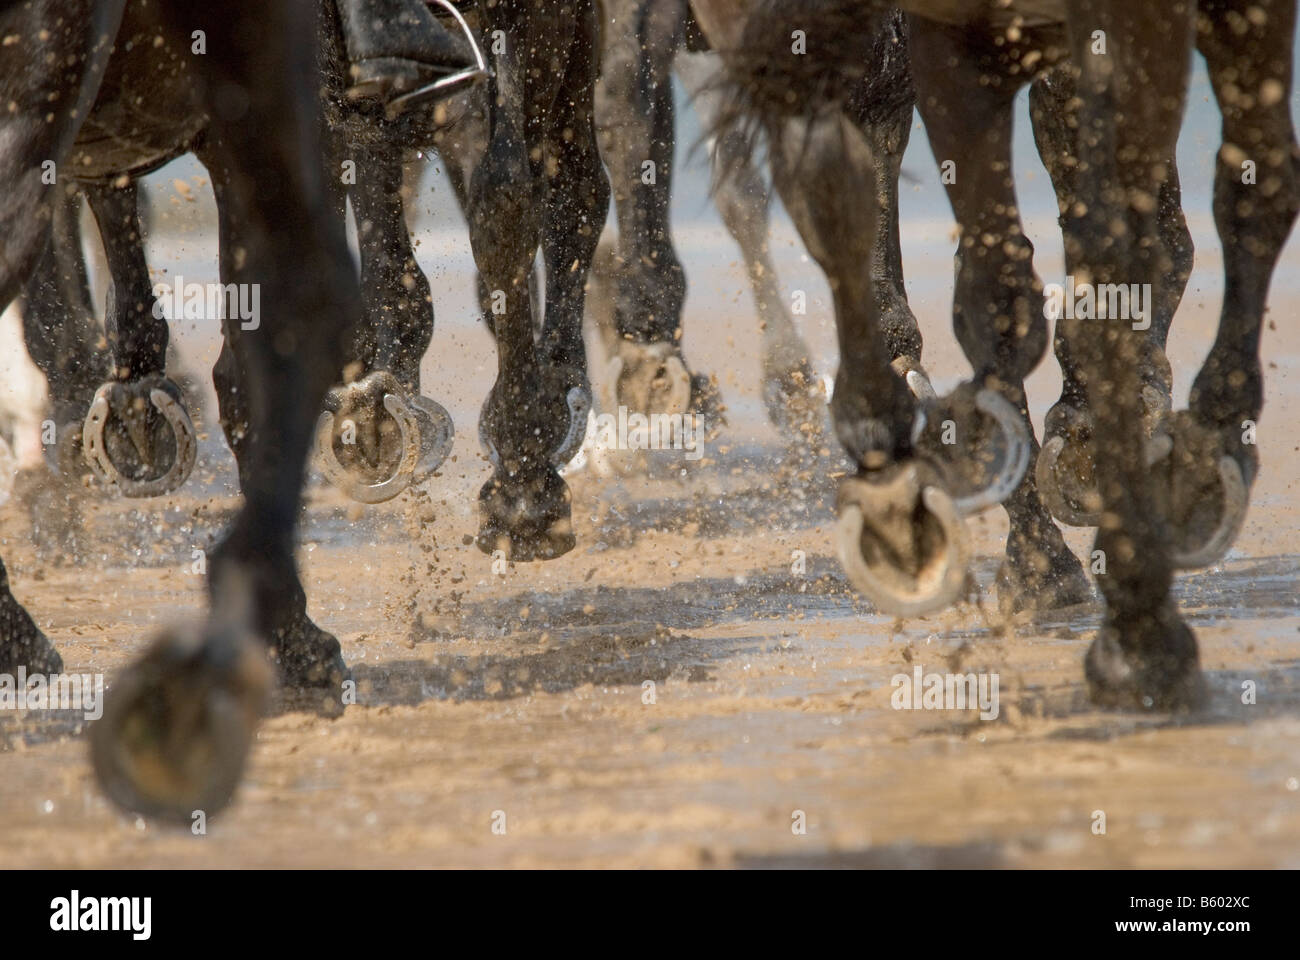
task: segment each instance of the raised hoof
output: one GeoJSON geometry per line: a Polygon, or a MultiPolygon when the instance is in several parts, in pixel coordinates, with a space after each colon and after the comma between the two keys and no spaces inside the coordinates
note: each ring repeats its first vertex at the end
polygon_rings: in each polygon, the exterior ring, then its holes
{"type": "MultiPolygon", "coordinates": [[[[530,423],[535,424],[550,463],[556,467],[564,466],[578,454],[588,430],[589,415],[592,409],[591,389],[584,373],[577,368],[565,366],[543,367],[542,410],[531,410],[532,397],[527,411],[516,411],[514,415],[527,414],[530,423]]],[[[503,467],[496,438],[509,428],[504,421],[499,398],[499,385],[495,383],[482,407],[478,427],[480,444],[489,460],[498,471],[503,467]]]]}
{"type": "Polygon", "coordinates": [[[484,485],[479,494],[481,522],[476,544],[487,555],[503,550],[505,559],[519,562],[549,560],[567,553],[576,543],[571,520],[571,495],[566,485],[553,468],[548,467],[541,476],[540,482],[529,484],[510,483],[495,476],[484,485]]]}
{"type": "Polygon", "coordinates": [[[82,451],[87,463],[102,482],[117,487],[124,496],[138,498],[161,496],[178,490],[189,477],[196,459],[197,443],[194,429],[178,386],[163,375],[153,374],[128,383],[114,381],[102,384],[95,393],[82,428],[82,451]]]}
{"type": "MultiPolygon", "coordinates": [[[[708,399],[703,393],[697,393],[697,385],[680,354],[677,344],[672,342],[645,342],[621,341],[616,356],[610,359],[607,375],[614,386],[614,396],[618,405],[625,407],[629,413],[640,413],[647,416],[657,413],[669,415],[698,412],[697,403],[708,399]]],[[[706,389],[710,382],[705,376],[699,386],[706,389]]]]}
{"type": "Polygon", "coordinates": [[[880,612],[901,616],[919,616],[948,607],[964,595],[968,579],[969,547],[966,532],[956,505],[932,468],[918,461],[890,466],[876,473],[847,479],[841,483],[838,496],[837,550],[849,580],[880,612]]]}
{"type": "Polygon", "coordinates": [[[1203,707],[1208,699],[1208,691],[1200,668],[1195,637],[1190,628],[1175,614],[1145,616],[1123,626],[1109,623],[1098,632],[1085,658],[1085,674],[1090,700],[1101,707],[1147,711],[1190,711],[1203,707]],[[1130,650],[1148,650],[1152,653],[1124,652],[1126,647],[1130,650]]]}
{"type": "Polygon", "coordinates": [[[233,627],[214,628],[169,631],[154,643],[146,655],[118,676],[105,697],[103,716],[90,727],[91,758],[97,779],[108,796],[125,811],[188,825],[197,811],[209,818],[228,805],[240,780],[256,726],[266,706],[272,676],[262,643],[233,627]]]}
{"type": "Polygon", "coordinates": [[[1053,517],[1069,526],[1091,527],[1099,524],[1102,502],[1097,486],[1091,446],[1093,424],[1090,416],[1082,408],[1061,401],[1052,407],[1045,421],[1045,441],[1036,463],[1035,480],[1039,496],[1053,517]]]}
{"type": "Polygon", "coordinates": [[[439,404],[426,397],[409,398],[394,376],[386,371],[375,371],[365,377],[329,392],[316,429],[316,456],[322,472],[329,482],[357,501],[370,504],[388,501],[436,470],[450,451],[455,434],[451,418],[439,404]]]}
{"type": "Polygon", "coordinates": [[[1147,443],[1147,459],[1165,494],[1166,519],[1171,543],[1170,560],[1176,568],[1192,569],[1213,565],[1224,557],[1239,534],[1249,506],[1249,491],[1258,467],[1254,448],[1238,443],[1229,448],[1222,432],[1202,426],[1189,411],[1180,411],[1170,419],[1167,432],[1158,434],[1147,443]]]}
{"type": "Polygon", "coordinates": [[[333,635],[321,629],[303,614],[296,618],[290,626],[277,629],[273,634],[270,660],[275,669],[278,682],[272,705],[273,713],[307,712],[334,718],[344,711],[346,684],[353,678],[344,660],[339,642],[333,635]]]}
{"type": "MultiPolygon", "coordinates": [[[[966,516],[994,507],[1010,497],[1023,479],[1032,455],[1032,439],[1027,424],[1013,404],[995,390],[966,382],[951,394],[921,407],[924,420],[919,426],[917,443],[930,457],[944,465],[952,498],[960,514],[966,516]]],[[[918,388],[909,382],[909,386],[914,392],[918,388]]]]}
{"type": "Polygon", "coordinates": [[[14,675],[21,666],[30,675],[38,674],[47,675],[60,674],[63,669],[62,659],[53,645],[36,625],[28,613],[11,595],[4,580],[0,576],[0,674],[14,675]]]}

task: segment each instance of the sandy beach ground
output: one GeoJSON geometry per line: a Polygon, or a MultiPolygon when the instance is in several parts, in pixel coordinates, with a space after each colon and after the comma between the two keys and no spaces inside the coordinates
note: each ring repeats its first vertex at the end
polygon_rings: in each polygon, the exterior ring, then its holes
{"type": "MultiPolygon", "coordinates": [[[[1267,403],[1258,429],[1262,463],[1242,537],[1222,565],[1177,577],[1176,594],[1198,636],[1214,702],[1193,718],[1101,712],[1085,702],[1081,661],[1101,617],[1098,603],[1034,623],[1001,623],[991,585],[1007,529],[1001,510],[971,521],[980,600],[932,617],[899,621],[877,614],[846,585],[831,540],[836,458],[810,465],[803,482],[776,481],[779,446],[759,403],[756,321],[735,247],[714,223],[688,223],[677,230],[691,282],[685,350],[694,367],[718,374],[730,421],[697,464],[661,461],[653,479],[603,480],[581,472],[571,478],[577,548],[557,561],[498,569],[466,539],[477,530],[476,493],[490,471],[476,444],[476,415],[496,369],[492,344],[473,316],[472,260],[456,224],[438,221],[417,231],[420,258],[434,286],[439,328],[424,367],[424,391],[450,408],[459,431],[453,456],[434,480],[390,503],[364,509],[317,482],[310,487],[300,555],[312,617],[339,637],[359,685],[359,702],[334,721],[292,713],[265,722],[236,802],[200,836],[119,814],[96,790],[76,716],[0,715],[0,867],[85,866],[1300,866],[1300,331],[1300,253],[1293,239],[1279,269],[1264,341],[1267,403]],[[892,676],[923,670],[998,674],[1000,715],[982,722],[974,712],[891,709],[892,676]]],[[[163,624],[198,616],[204,602],[203,579],[190,572],[192,550],[209,548],[237,505],[233,467],[209,403],[196,477],[176,496],[151,501],[97,500],[86,506],[88,547],[79,563],[62,563],[32,547],[28,519],[11,506],[0,513],[0,540],[16,593],[61,650],[69,671],[114,675],[163,624]]],[[[967,370],[948,330],[954,236],[944,217],[910,217],[903,223],[909,292],[926,338],[925,360],[942,389],[967,370]]],[[[1189,207],[1198,263],[1171,338],[1179,404],[1217,325],[1222,269],[1207,209],[1189,207]]],[[[821,371],[834,372],[833,324],[825,284],[783,219],[772,240],[784,288],[808,291],[809,315],[797,318],[821,371]]],[[[191,233],[150,242],[155,270],[200,281],[216,279],[213,240],[191,233]]],[[[189,363],[205,373],[217,353],[214,330],[176,325],[189,363]]],[[[1059,237],[1041,218],[1035,225],[1038,272],[1050,283],[1062,274],[1059,237]]],[[[1060,385],[1050,356],[1029,384],[1038,424],[1060,385]]],[[[1068,530],[1070,546],[1086,557],[1092,531],[1068,530]]],[[[191,202],[185,192],[162,190],[163,210],[191,202]]]]}

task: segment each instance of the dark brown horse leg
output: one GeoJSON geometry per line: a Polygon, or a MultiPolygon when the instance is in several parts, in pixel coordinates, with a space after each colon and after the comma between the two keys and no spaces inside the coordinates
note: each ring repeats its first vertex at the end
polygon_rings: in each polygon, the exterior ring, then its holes
{"type": "Polygon", "coordinates": [[[80,505],[88,493],[83,483],[87,468],[82,453],[82,423],[97,387],[107,374],[108,357],[98,346],[103,336],[95,317],[82,249],[81,192],[59,187],[52,198],[52,228],[47,249],[26,284],[23,299],[23,336],[30,358],[46,377],[54,427],[54,444],[43,467],[19,473],[14,479],[15,499],[25,507],[31,520],[33,540],[42,556],[57,565],[81,556],[85,533],[80,505]]]}
{"type": "MultiPolygon", "coordinates": [[[[1069,37],[1073,61],[1080,74],[1080,155],[1079,194],[1092,202],[1070,208],[1073,224],[1066,237],[1078,281],[1096,284],[1158,284],[1171,268],[1168,253],[1159,241],[1156,199],[1176,143],[1185,103],[1193,35],[1193,15],[1188,8],[1138,4],[1124,0],[1082,0],[1071,8],[1069,37]],[[1107,42],[1107,55],[1092,53],[1093,38],[1100,29],[1107,42]]],[[[1170,596],[1172,572],[1169,538],[1160,497],[1144,455],[1144,408],[1140,367],[1147,336],[1126,318],[1088,320],[1061,318],[1066,335],[1075,347],[1096,426],[1093,448],[1102,503],[1101,525],[1094,545],[1105,558],[1106,572],[1096,578],[1106,602],[1105,621],[1089,651],[1085,670],[1092,699],[1101,704],[1151,709],[1186,708],[1205,697],[1195,639],[1170,596]]]]}
{"type": "MultiPolygon", "coordinates": [[[[307,451],[326,388],[341,377],[343,335],[359,314],[350,255],[341,263],[331,246],[305,252],[303,261],[290,270],[293,225],[324,231],[326,241],[340,225],[317,209],[304,209],[281,193],[287,223],[270,225],[256,212],[262,178],[237,165],[230,155],[243,140],[213,140],[214,146],[200,156],[222,185],[218,192],[221,245],[221,279],[224,284],[260,283],[261,316],[254,322],[228,317],[222,327],[236,374],[235,389],[247,411],[247,428],[236,450],[245,505],[211,560],[210,588],[218,603],[230,584],[251,576],[254,625],[271,647],[282,685],[304,692],[309,700],[339,704],[338,689],[346,674],[337,640],[311,623],[293,557],[293,540],[307,451]],[[338,295],[338,304],[323,305],[324,297],[338,295]]],[[[263,162],[279,161],[279,175],[305,180],[302,170],[286,169],[285,160],[264,149],[263,162]]]]}
{"type": "Polygon", "coordinates": [[[773,181],[811,254],[826,273],[835,305],[841,359],[831,405],[837,435],[852,458],[866,469],[876,469],[910,456],[915,400],[902,378],[890,367],[897,347],[886,342],[880,331],[878,309],[869,272],[861,267],[872,260],[877,228],[874,169],[866,138],[849,117],[839,111],[811,120],[784,120],[784,129],[770,139],[773,181]],[[858,199],[850,204],[841,202],[842,190],[858,199]]]}
{"type": "Polygon", "coordinates": [[[52,228],[48,247],[27,282],[24,292],[24,338],[31,359],[47,378],[61,456],[60,468],[81,473],[79,446],[82,420],[94,391],[107,372],[105,355],[94,347],[102,334],[96,321],[82,248],[80,190],[58,189],[52,199],[52,228]],[[73,456],[66,462],[61,461],[65,451],[73,456]]]}
{"type": "Polygon", "coordinates": [[[430,284],[416,260],[406,221],[401,153],[390,145],[356,146],[349,155],[357,164],[357,178],[351,196],[360,253],[364,318],[352,340],[344,369],[348,382],[330,391],[316,436],[316,455],[324,476],[354,499],[368,503],[387,501],[435,472],[450,451],[454,436],[451,418],[441,405],[421,394],[420,365],[432,339],[434,322],[430,284]]]}
{"type": "Polygon", "coordinates": [[[420,364],[432,341],[434,322],[430,284],[416,260],[406,220],[400,155],[381,149],[363,155],[352,200],[358,227],[358,243],[361,254],[361,280],[365,322],[364,327],[374,332],[375,348],[371,366],[392,372],[403,388],[413,395],[420,392],[420,364]]]}
{"type": "Polygon", "coordinates": [[[687,6],[684,0],[613,0],[605,5],[604,43],[595,100],[601,154],[609,170],[617,232],[612,274],[614,345],[607,371],[617,403],[642,414],[700,412],[710,419],[718,414],[716,388],[708,376],[692,373],[682,353],[681,340],[687,280],[672,239],[670,219],[676,126],[672,82],[673,60],[682,42],[687,6]]]}
{"type": "Polygon", "coordinates": [[[180,387],[166,376],[165,367],[169,336],[168,324],[154,296],[145,254],[137,187],[133,181],[122,187],[92,184],[84,188],[103,241],[110,279],[105,314],[105,333],[112,356],[112,370],[108,381],[97,389],[83,433],[86,458],[100,478],[115,485],[128,497],[153,496],[174,491],[186,481],[194,463],[196,438],[180,387]]]}
{"type": "Polygon", "coordinates": [[[1223,142],[1217,157],[1213,213],[1224,251],[1225,293],[1215,342],[1191,387],[1188,412],[1177,414],[1169,432],[1168,453],[1155,462],[1171,488],[1169,517],[1176,567],[1200,567],[1219,561],[1228,550],[1242,525],[1258,463],[1256,433],[1263,402],[1260,338],[1270,281],[1300,207],[1297,148],[1290,110],[1296,9],[1294,0],[1247,4],[1228,0],[1212,0],[1198,7],[1198,46],[1205,57],[1223,120],[1223,142]]]}
{"type": "Polygon", "coordinates": [[[919,334],[911,351],[883,335],[872,276],[861,266],[872,262],[877,223],[874,166],[868,141],[856,123],[841,111],[824,111],[813,120],[789,119],[770,135],[773,180],[811,255],[825,271],[833,295],[841,359],[830,407],[840,442],[859,466],[859,474],[840,485],[837,547],[850,581],[883,612],[915,616],[951,605],[966,588],[968,553],[964,526],[943,479],[929,464],[914,457],[912,438],[918,403],[903,375],[891,365],[896,356],[919,355],[919,334]]]}
{"type": "MultiPolygon", "coordinates": [[[[911,49],[922,114],[936,161],[952,175],[943,178],[960,228],[953,312],[953,329],[974,371],[973,387],[995,389],[1016,407],[1034,455],[1038,452],[1024,394],[1024,381],[1046,351],[1047,329],[1041,285],[1032,266],[1032,245],[1024,233],[1014,186],[1011,150],[1012,104],[1022,81],[1011,74],[1000,50],[978,48],[965,30],[942,26],[914,17],[911,22],[911,49]]],[[[1078,603],[1091,596],[1091,588],[1076,557],[1071,553],[1038,496],[1032,469],[1028,469],[1004,505],[1010,521],[1005,560],[998,577],[999,606],[1009,614],[1028,608],[1048,609],[1078,603]]],[[[939,429],[938,444],[946,443],[940,423],[930,422],[929,430],[939,429]]],[[[955,449],[969,449],[969,441],[957,434],[955,449]]]]}
{"type": "Polygon", "coordinates": [[[110,276],[108,300],[105,313],[105,332],[115,367],[114,376],[121,381],[129,381],[164,372],[167,348],[170,337],[167,321],[154,313],[155,301],[144,252],[142,227],[139,216],[139,194],[135,181],[123,187],[92,184],[85,186],[86,197],[100,229],[110,276]]]}
{"type": "MultiPolygon", "coordinates": [[[[1058,520],[1071,525],[1096,526],[1099,503],[1090,448],[1093,425],[1087,409],[1086,386],[1069,341],[1058,323],[1053,343],[1063,380],[1061,397],[1046,415],[1044,445],[1035,469],[1040,497],[1058,520]]],[[[1141,361],[1146,430],[1149,434],[1159,428],[1171,408],[1172,371],[1164,352],[1171,324],[1191,272],[1194,248],[1181,205],[1181,191],[1175,162],[1171,157],[1159,192],[1157,216],[1160,241],[1164,244],[1170,268],[1154,291],[1147,341],[1141,361]]],[[[1035,81],[1030,92],[1030,113],[1038,151],[1052,180],[1061,213],[1059,220],[1063,233],[1074,228],[1067,210],[1078,200],[1076,86],[1070,66],[1061,66],[1035,81]]],[[[1075,277],[1075,265],[1067,255],[1065,275],[1075,277]]]]}
{"type": "Polygon", "coordinates": [[[877,218],[876,241],[869,269],[882,332],[891,350],[893,367],[900,372],[921,371],[922,340],[917,322],[906,299],[899,219],[899,180],[904,155],[909,142],[917,96],[909,55],[908,19],[900,13],[894,13],[881,21],[872,36],[873,67],[849,105],[869,144],[872,156],[877,218]]]}
{"type": "Polygon", "coordinates": [[[585,434],[592,401],[582,325],[586,282],[609,206],[610,186],[598,149],[593,110],[593,89],[596,77],[599,34],[594,10],[587,5],[577,18],[567,71],[547,121],[545,181],[541,226],[541,244],[545,270],[545,312],[538,344],[541,361],[564,394],[569,410],[569,431],[552,455],[553,462],[566,463],[577,453],[585,434]]]}
{"type": "Polygon", "coordinates": [[[203,154],[220,189],[222,281],[260,285],[261,312],[254,320],[226,319],[225,330],[249,412],[241,468],[244,504],[208,566],[213,611],[201,629],[165,637],[115,682],[102,718],[92,730],[96,772],[111,797],[129,809],[188,822],[194,809],[211,815],[227,804],[238,782],[266,692],[268,649],[279,665],[282,683],[311,695],[315,706],[339,705],[344,670],[337,641],[310,625],[294,559],[294,542],[304,467],[316,417],[327,389],[340,375],[343,333],[360,317],[360,299],[353,266],[323,171],[318,68],[314,57],[318,10],[310,4],[233,1],[220,5],[179,3],[165,8],[173,35],[187,43],[191,30],[204,29],[209,53],[199,60],[212,118],[203,154]]]}
{"type": "MultiPolygon", "coordinates": [[[[0,34],[20,38],[20,43],[4,49],[6,94],[12,108],[0,114],[0,181],[7,186],[0,193],[0,310],[8,307],[48,248],[53,184],[68,173],[59,168],[94,100],[125,5],[121,2],[95,3],[84,1],[64,4],[9,4],[0,10],[0,34]],[[41,58],[30,55],[39,46],[41,58]]],[[[56,652],[9,590],[8,574],[0,569],[0,668],[25,666],[33,671],[50,672],[62,669],[56,652]]]]}
{"type": "Polygon", "coordinates": [[[729,19],[730,5],[697,2],[692,9],[726,66],[723,124],[761,125],[768,139],[774,183],[809,252],[826,273],[834,303],[841,358],[830,407],[837,436],[860,471],[840,485],[836,542],[848,579],[884,612],[914,616],[944,608],[962,597],[968,584],[968,538],[945,469],[918,455],[913,440],[922,414],[908,376],[892,364],[896,357],[920,357],[920,336],[883,328],[871,270],[879,222],[876,167],[858,116],[847,113],[844,104],[857,98],[865,64],[876,64],[873,41],[888,34],[888,21],[860,10],[862,32],[841,32],[822,45],[825,56],[804,56],[788,42],[792,30],[808,26],[797,11],[780,4],[759,4],[742,24],[729,19]]]}
{"type": "Polygon", "coordinates": [[[122,15],[125,0],[76,0],[58,5],[46,3],[9,4],[0,10],[0,26],[5,36],[30,37],[44,46],[39,63],[21,43],[11,45],[4,57],[24,64],[7,78],[9,106],[2,121],[5,135],[0,151],[0,168],[6,188],[0,195],[0,239],[4,242],[0,259],[0,306],[7,306],[19,292],[46,248],[50,226],[54,184],[68,184],[72,171],[59,168],[94,101],[122,15]],[[63,105],[61,109],[50,108],[55,101],[63,105]]]}
{"type": "Polygon", "coordinates": [[[480,417],[480,437],[494,466],[494,474],[479,492],[481,519],[477,543],[484,552],[504,551],[507,557],[519,560],[550,559],[573,548],[569,490],[559,475],[551,457],[569,431],[570,414],[563,391],[549,390],[535,342],[530,280],[541,235],[542,178],[529,153],[534,147],[539,169],[541,159],[540,114],[552,100],[557,80],[535,63],[550,63],[566,40],[565,22],[571,26],[572,9],[555,9],[542,16],[539,9],[520,0],[507,0],[484,11],[487,30],[501,30],[507,39],[503,50],[494,54],[494,75],[487,84],[490,112],[488,149],[471,176],[468,216],[474,257],[489,297],[498,354],[498,376],[480,417]]]}

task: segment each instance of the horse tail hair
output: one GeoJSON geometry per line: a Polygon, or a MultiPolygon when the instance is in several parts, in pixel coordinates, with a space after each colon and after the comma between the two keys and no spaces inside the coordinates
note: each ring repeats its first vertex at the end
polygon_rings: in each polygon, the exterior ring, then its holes
{"type": "MultiPolygon", "coordinates": [[[[739,41],[730,49],[719,49],[724,66],[709,84],[720,107],[704,136],[715,139],[739,138],[745,156],[751,156],[782,135],[786,119],[799,118],[811,121],[830,111],[843,111],[860,124],[883,122],[916,101],[907,50],[906,16],[896,9],[878,10],[859,0],[757,0],[749,7],[739,41]]],[[[718,170],[714,186],[729,174],[718,170]]]]}

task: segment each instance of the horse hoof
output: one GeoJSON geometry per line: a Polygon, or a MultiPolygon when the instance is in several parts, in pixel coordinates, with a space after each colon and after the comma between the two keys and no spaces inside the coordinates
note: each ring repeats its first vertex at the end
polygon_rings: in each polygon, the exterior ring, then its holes
{"type": "MultiPolygon", "coordinates": [[[[544,432],[548,463],[557,468],[568,464],[580,451],[588,431],[589,415],[592,410],[592,393],[585,377],[576,367],[555,366],[543,369],[543,407],[537,418],[544,432]]],[[[499,415],[498,388],[495,383],[481,409],[478,427],[480,445],[489,461],[499,472],[502,468],[502,461],[495,438],[505,427],[499,415]]]]}
{"type": "Polygon", "coordinates": [[[106,382],[95,393],[82,428],[82,452],[87,463],[102,482],[117,487],[124,496],[132,498],[156,497],[173,492],[181,487],[189,477],[196,459],[197,446],[194,428],[181,398],[181,391],[169,378],[154,374],[129,383],[106,382]]]}
{"type": "Polygon", "coordinates": [[[486,554],[502,551],[506,560],[526,562],[552,559],[570,551],[576,543],[571,520],[571,493],[554,468],[547,466],[540,484],[522,484],[502,480],[495,476],[484,485],[479,494],[481,521],[476,545],[486,554]]]}
{"type": "Polygon", "coordinates": [[[271,674],[264,647],[248,634],[230,628],[216,633],[193,630],[173,631],[158,639],[143,659],[123,671],[106,695],[103,715],[89,730],[95,776],[109,798],[126,811],[177,823],[189,824],[197,811],[209,818],[228,805],[239,782],[256,726],[267,704],[271,674]]]}
{"type": "Polygon", "coordinates": [[[1085,657],[1085,676],[1090,700],[1098,706],[1117,709],[1176,711],[1193,710],[1203,706],[1209,696],[1200,668],[1194,634],[1176,614],[1166,611],[1162,614],[1144,615],[1133,622],[1122,625],[1108,623],[1098,632],[1085,657]]]}
{"type": "Polygon", "coordinates": [[[415,415],[405,400],[405,391],[389,371],[374,371],[361,379],[330,390],[317,423],[315,444],[318,464],[326,479],[352,499],[369,504],[383,502],[397,496],[411,485],[420,453],[420,433],[415,415]]]}
{"type": "Polygon", "coordinates": [[[969,551],[967,536],[956,504],[929,467],[915,462],[890,467],[876,480],[861,476],[843,481],[840,486],[836,535],[837,551],[849,580],[880,612],[901,616],[919,616],[948,607],[961,597],[966,586],[969,551]]]}
{"type": "Polygon", "coordinates": [[[608,373],[618,405],[647,416],[652,414],[683,415],[691,411],[695,392],[693,379],[675,343],[665,342],[641,343],[622,340],[617,355],[610,360],[608,373]]]}
{"type": "Polygon", "coordinates": [[[1090,481],[1092,475],[1091,456],[1075,447],[1067,447],[1065,437],[1053,436],[1047,440],[1040,452],[1036,465],[1035,478],[1039,496],[1053,517],[1067,525],[1085,527],[1097,526],[1100,522],[1101,502],[1099,493],[1090,481]]]}
{"type": "Polygon", "coordinates": [[[1180,536],[1171,553],[1171,560],[1174,566],[1181,569],[1197,569],[1219,562],[1227,553],[1239,534],[1244,522],[1249,504],[1249,491],[1240,466],[1233,458],[1225,455],[1218,459],[1218,479],[1220,491],[1220,505],[1217,525],[1203,540],[1199,538],[1190,541],[1180,536]]]}
{"type": "Polygon", "coordinates": [[[1085,409],[1063,400],[1057,402],[1047,414],[1045,426],[1046,439],[1037,459],[1035,477],[1039,497],[1053,517],[1069,526],[1092,527],[1099,525],[1102,503],[1096,483],[1095,470],[1091,452],[1092,421],[1085,409]]]}
{"type": "Polygon", "coordinates": [[[287,625],[272,632],[270,658],[278,681],[272,706],[273,713],[306,712],[325,717],[337,717],[343,713],[345,684],[353,678],[345,661],[337,638],[317,626],[302,612],[287,625]]]}
{"type": "Polygon", "coordinates": [[[1249,491],[1254,472],[1252,463],[1247,463],[1245,471],[1238,460],[1224,452],[1224,445],[1218,432],[1202,426],[1186,411],[1180,411],[1171,420],[1169,432],[1153,437],[1146,446],[1146,461],[1168,486],[1167,520],[1171,539],[1170,560],[1177,569],[1194,569],[1212,565],[1224,557],[1240,533],[1249,505],[1249,491]]]}
{"type": "MultiPolygon", "coordinates": [[[[915,432],[918,440],[928,453],[944,464],[950,477],[954,504],[962,516],[968,516],[1000,504],[1014,492],[1025,475],[1032,455],[1032,438],[1025,422],[1013,404],[995,390],[966,384],[950,395],[923,405],[919,410],[915,432]]],[[[924,396],[928,381],[908,378],[909,388],[920,397],[924,396]]]]}

